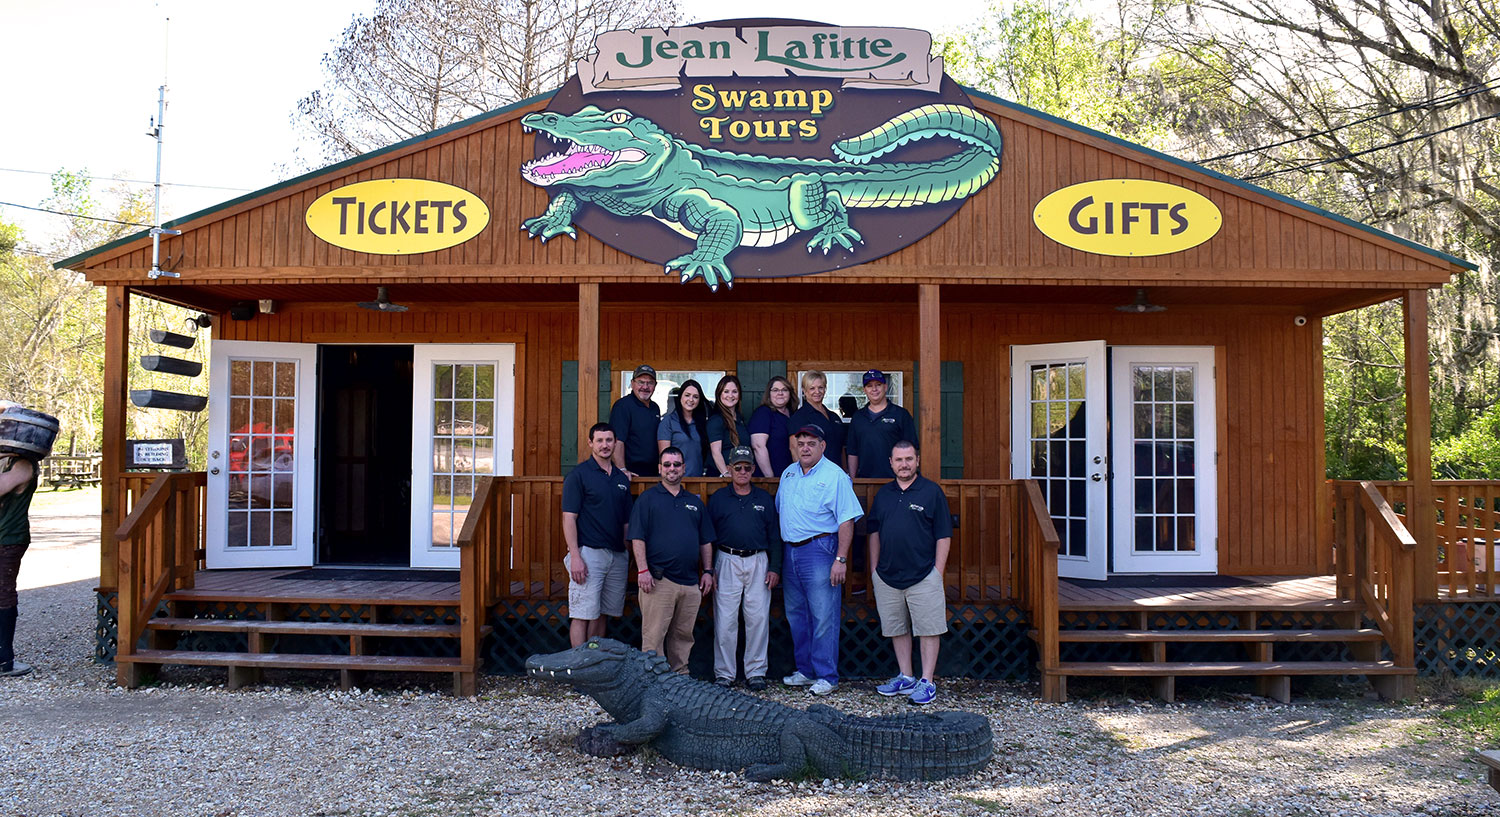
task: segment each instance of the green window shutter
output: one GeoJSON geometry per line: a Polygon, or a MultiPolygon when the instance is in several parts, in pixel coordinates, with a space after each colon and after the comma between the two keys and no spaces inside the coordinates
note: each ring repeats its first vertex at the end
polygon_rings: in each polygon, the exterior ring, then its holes
{"type": "Polygon", "coordinates": [[[764,397],[766,384],[772,376],[787,376],[786,361],[738,361],[736,373],[742,385],[741,412],[747,422],[755,409],[759,407],[764,397]]]}
{"type": "Polygon", "coordinates": [[[602,359],[599,363],[599,410],[597,422],[608,422],[612,406],[617,397],[613,386],[610,361],[602,359]]]}
{"type": "Polygon", "coordinates": [[[941,361],[941,477],[947,479],[963,479],[965,472],[964,454],[963,377],[963,361],[941,361]]]}
{"type": "Polygon", "coordinates": [[[562,363],[561,383],[560,430],[560,446],[561,452],[560,473],[565,476],[572,470],[581,459],[578,452],[578,440],[576,432],[578,403],[577,398],[578,374],[578,361],[565,359],[562,363]]]}

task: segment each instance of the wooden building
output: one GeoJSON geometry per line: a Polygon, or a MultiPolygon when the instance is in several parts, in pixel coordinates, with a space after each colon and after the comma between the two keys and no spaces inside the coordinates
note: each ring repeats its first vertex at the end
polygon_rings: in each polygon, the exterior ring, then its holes
{"type": "MultiPolygon", "coordinates": [[[[161,245],[163,277],[151,278],[151,237],[138,234],[63,262],[109,292],[100,627],[117,623],[121,682],[133,683],[144,664],[223,664],[239,684],[268,666],[454,672],[460,692],[474,689],[474,672],[558,643],[566,591],[559,518],[561,476],[580,456],[579,441],[641,362],[705,382],[737,372],[756,406],[768,375],[882,369],[900,376],[899,398],[919,419],[925,473],[941,477],[959,523],[946,578],[965,673],[1040,674],[1047,699],[1063,700],[1070,675],[1146,675],[1169,698],[1177,675],[1258,675],[1264,692],[1285,699],[1294,674],[1369,674],[1382,691],[1400,695],[1415,672],[1413,618],[1417,601],[1442,596],[1428,447],[1427,358],[1408,355],[1409,482],[1390,489],[1325,481],[1321,320],[1380,300],[1403,299],[1407,350],[1427,348],[1427,293],[1470,267],[1458,259],[1176,159],[971,90],[968,94],[1005,140],[999,174],[925,237],[893,253],[817,274],[739,279],[716,292],[613,248],[586,231],[542,243],[518,227],[548,207],[547,193],[518,174],[538,150],[521,117],[548,109],[544,96],[276,185],[177,221],[161,245]],[[123,472],[128,322],[132,295],[200,309],[213,320],[207,473],[123,472]],[[1207,198],[1222,215],[1222,227],[1199,245],[1152,256],[1109,255],[1067,247],[1038,228],[1036,206],[1051,193],[1088,181],[1153,180],[1207,198]],[[469,241],[417,255],[390,255],[344,249],[314,235],[305,216],[317,199],[354,183],[394,179],[434,180],[472,193],[490,210],[489,224],[469,241]],[[307,635],[337,636],[341,656],[294,648],[307,635]],[[999,630],[1006,628],[1010,669],[985,645],[999,630]],[[344,580],[302,579],[298,573],[357,566],[344,580]],[[381,286],[404,311],[363,308],[381,286]],[[454,573],[378,577],[369,565],[454,573]],[[401,649],[436,640],[450,648],[401,649]],[[1387,499],[1405,504],[1404,526],[1387,499]]],[[[847,586],[849,627],[869,626],[865,573],[847,586]]],[[[873,635],[870,666],[888,663],[873,635]]]]}

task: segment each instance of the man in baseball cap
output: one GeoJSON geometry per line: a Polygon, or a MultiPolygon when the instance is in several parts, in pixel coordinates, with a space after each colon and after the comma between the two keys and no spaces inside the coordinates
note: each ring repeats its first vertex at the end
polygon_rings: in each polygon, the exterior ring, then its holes
{"type": "Polygon", "coordinates": [[[740,614],[743,609],[745,626],[744,671],[747,689],[758,691],[766,689],[767,660],[771,591],[779,584],[782,567],[782,543],[775,501],[767,491],[750,483],[755,466],[752,448],[741,445],[730,450],[727,460],[732,482],[709,497],[708,511],[718,536],[715,542],[716,595],[715,600],[715,684],[732,686],[738,673],[736,654],[740,614]]]}

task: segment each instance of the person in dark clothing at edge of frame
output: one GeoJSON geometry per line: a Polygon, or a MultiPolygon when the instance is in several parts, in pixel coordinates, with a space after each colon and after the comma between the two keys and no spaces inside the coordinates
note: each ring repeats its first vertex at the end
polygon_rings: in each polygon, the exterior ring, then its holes
{"type": "MultiPolygon", "coordinates": [[[[17,581],[21,561],[31,541],[29,518],[29,508],[38,484],[38,463],[14,454],[0,455],[0,677],[17,677],[31,672],[31,666],[15,660],[14,638],[19,612],[17,581]]],[[[10,401],[0,400],[0,412],[20,405],[10,401]]]]}

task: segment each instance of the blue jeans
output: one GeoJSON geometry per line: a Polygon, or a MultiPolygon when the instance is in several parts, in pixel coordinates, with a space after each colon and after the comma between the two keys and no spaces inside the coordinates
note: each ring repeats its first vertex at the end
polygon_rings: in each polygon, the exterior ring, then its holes
{"type": "Polygon", "coordinates": [[[842,615],[841,604],[842,587],[830,585],[830,570],[837,552],[837,535],[825,535],[798,547],[786,546],[783,570],[784,606],[793,641],[796,669],[807,677],[837,683],[839,642],[842,615]]]}

